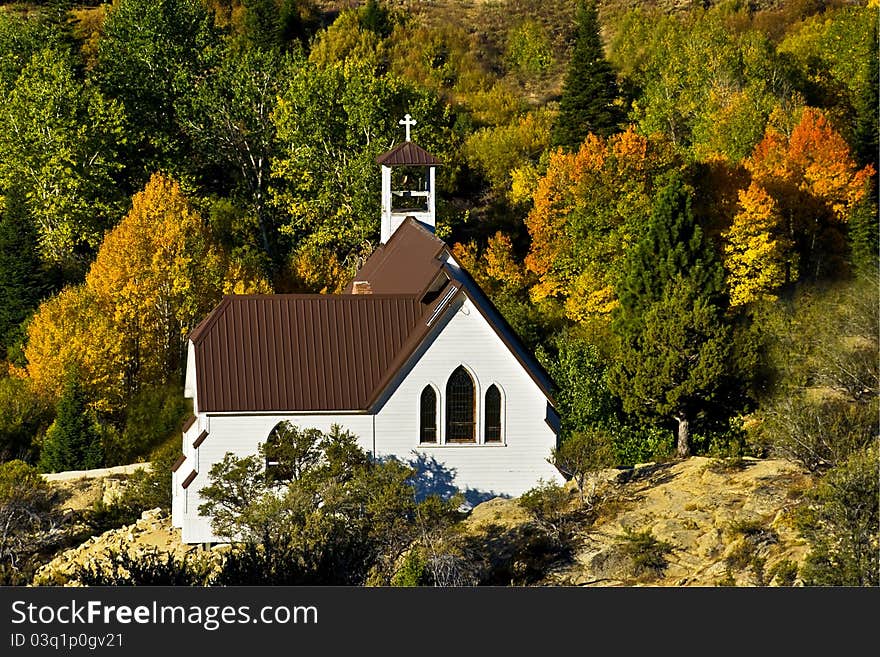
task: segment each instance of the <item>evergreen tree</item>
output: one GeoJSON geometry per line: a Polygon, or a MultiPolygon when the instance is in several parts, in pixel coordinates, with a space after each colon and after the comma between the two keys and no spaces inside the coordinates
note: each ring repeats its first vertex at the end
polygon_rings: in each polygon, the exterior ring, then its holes
{"type": "Polygon", "coordinates": [[[674,419],[678,428],[678,455],[684,457],[690,453],[690,424],[697,416],[711,413],[726,392],[731,352],[731,332],[724,319],[723,274],[718,260],[693,216],[690,197],[680,179],[675,176],[657,195],[647,231],[628,259],[619,289],[620,306],[616,311],[612,325],[619,342],[619,353],[608,374],[609,387],[622,400],[625,411],[674,419]]]}
{"type": "Polygon", "coordinates": [[[0,206],[0,359],[7,358],[7,348],[20,339],[22,323],[37,306],[46,290],[45,280],[37,251],[37,235],[32,223],[26,217],[22,206],[13,195],[8,195],[0,206]]]}
{"type": "Polygon", "coordinates": [[[281,48],[283,41],[283,28],[281,15],[275,0],[244,0],[243,4],[245,9],[244,26],[244,34],[247,42],[253,47],[266,51],[276,50],[281,48]]]}
{"type": "Polygon", "coordinates": [[[687,276],[714,304],[722,304],[724,291],[723,270],[719,265],[714,252],[693,214],[691,195],[678,174],[672,174],[656,195],[652,207],[652,213],[642,237],[629,254],[616,290],[620,301],[620,308],[615,321],[630,328],[638,328],[649,307],[662,299],[670,283],[678,276],[687,276]]]}
{"type": "Polygon", "coordinates": [[[93,416],[88,407],[87,400],[79,379],[79,373],[75,367],[67,367],[65,373],[64,388],[56,409],[57,413],[55,421],[46,434],[40,458],[40,469],[45,472],[56,472],[70,470],[89,469],[99,467],[103,461],[102,447],[93,416]]]}
{"type": "Polygon", "coordinates": [[[878,222],[878,206],[873,186],[876,179],[872,178],[866,196],[853,208],[848,227],[848,235],[850,251],[850,261],[856,269],[875,273],[878,265],[878,244],[880,244],[880,222],[878,222]]]}
{"type": "Polygon", "coordinates": [[[605,58],[599,34],[598,14],[594,0],[584,0],[579,5],[577,19],[577,36],[562,92],[558,115],[554,128],[553,141],[555,145],[576,150],[589,133],[607,136],[617,131],[622,114],[615,102],[618,96],[618,88],[615,73],[605,58]]]}

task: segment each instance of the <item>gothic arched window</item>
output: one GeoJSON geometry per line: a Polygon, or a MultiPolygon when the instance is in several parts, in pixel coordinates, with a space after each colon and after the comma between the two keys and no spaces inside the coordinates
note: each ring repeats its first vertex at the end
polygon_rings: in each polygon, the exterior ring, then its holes
{"type": "Polygon", "coordinates": [[[265,468],[265,476],[268,481],[277,482],[283,482],[290,481],[293,477],[293,470],[289,463],[284,463],[282,457],[283,449],[283,445],[287,432],[287,428],[286,423],[282,422],[273,428],[268,437],[264,446],[265,468]]]}
{"type": "Polygon", "coordinates": [[[420,401],[420,443],[437,443],[437,403],[436,394],[432,386],[428,385],[422,390],[420,401]]]}
{"type": "Polygon", "coordinates": [[[497,386],[493,384],[487,390],[485,396],[485,423],[484,442],[489,443],[498,442],[502,442],[501,407],[501,393],[497,386]]]}
{"type": "Polygon", "coordinates": [[[463,366],[459,366],[450,376],[446,388],[446,442],[475,442],[475,388],[473,380],[468,372],[463,366]]]}

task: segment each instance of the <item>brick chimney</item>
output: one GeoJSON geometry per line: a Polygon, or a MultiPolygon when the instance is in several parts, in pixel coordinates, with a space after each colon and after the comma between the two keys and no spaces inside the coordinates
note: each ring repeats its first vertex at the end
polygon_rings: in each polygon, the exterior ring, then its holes
{"type": "Polygon", "coordinates": [[[354,281],[353,284],[351,294],[355,295],[362,294],[372,294],[371,284],[367,281],[354,281]]]}

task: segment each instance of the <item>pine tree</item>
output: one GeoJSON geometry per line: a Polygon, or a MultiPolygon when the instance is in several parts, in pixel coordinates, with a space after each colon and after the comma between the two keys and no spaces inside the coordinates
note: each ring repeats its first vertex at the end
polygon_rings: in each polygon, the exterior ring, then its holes
{"type": "Polygon", "coordinates": [[[619,353],[608,374],[609,388],[622,400],[625,411],[674,419],[678,427],[678,453],[682,458],[690,454],[690,424],[698,414],[710,412],[724,391],[730,369],[731,331],[724,318],[723,272],[712,248],[707,242],[692,213],[690,196],[679,178],[675,176],[657,195],[647,231],[628,258],[619,288],[620,305],[611,324],[618,339],[619,353]]]}
{"type": "Polygon", "coordinates": [[[37,306],[46,290],[45,280],[42,267],[37,252],[37,236],[34,227],[25,215],[22,206],[13,195],[8,195],[0,206],[0,359],[7,358],[7,348],[17,341],[22,330],[20,325],[37,306]]]}
{"type": "Polygon", "coordinates": [[[40,469],[45,472],[56,472],[70,470],[89,469],[99,467],[103,461],[103,453],[101,443],[92,414],[88,408],[86,396],[79,379],[79,373],[75,367],[67,367],[65,373],[64,389],[57,406],[57,415],[55,421],[46,434],[39,462],[40,469]]]}
{"type": "Polygon", "coordinates": [[[571,59],[563,87],[558,116],[554,127],[553,144],[575,151],[590,133],[602,136],[607,136],[617,131],[623,112],[614,104],[618,96],[618,88],[615,73],[605,58],[599,34],[598,14],[594,0],[584,0],[579,4],[577,18],[577,35],[571,59]]]}
{"type": "Polygon", "coordinates": [[[662,299],[670,282],[680,275],[687,276],[715,304],[722,304],[724,291],[723,274],[711,245],[705,239],[701,228],[693,215],[691,194],[678,174],[672,174],[666,183],[656,194],[645,233],[630,253],[617,286],[620,308],[615,321],[619,324],[638,325],[649,307],[662,299]]]}

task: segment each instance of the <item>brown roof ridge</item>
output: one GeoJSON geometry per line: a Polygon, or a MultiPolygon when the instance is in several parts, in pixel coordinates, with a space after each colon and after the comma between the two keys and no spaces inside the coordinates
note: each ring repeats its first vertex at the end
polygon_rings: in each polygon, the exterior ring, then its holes
{"type": "Polygon", "coordinates": [[[230,300],[233,295],[225,295],[218,305],[190,332],[189,339],[193,344],[197,344],[209,333],[210,329],[226,311],[230,304],[230,300]]]}
{"type": "Polygon", "coordinates": [[[404,344],[395,358],[389,365],[385,373],[375,386],[373,392],[366,405],[367,409],[373,406],[386,390],[388,386],[400,370],[422,343],[432,327],[436,318],[451,301],[462,291],[466,292],[460,282],[452,279],[451,284],[453,288],[445,294],[440,296],[425,309],[420,318],[423,328],[412,333],[404,344]]]}
{"type": "MultiPolygon", "coordinates": [[[[481,293],[476,297],[468,292],[468,288],[462,284],[463,291],[513,355],[545,395],[554,407],[556,406],[552,388],[555,385],[552,378],[540,362],[523,343],[519,335],[507,321],[491,300],[464,267],[456,261],[460,270],[473,287],[481,293]],[[525,353],[531,362],[525,362],[520,352],[525,353]],[[495,318],[490,318],[487,308],[491,311],[495,318]],[[535,368],[539,372],[540,378],[534,375],[535,368]],[[513,336],[512,340],[508,339],[508,335],[513,336]]],[[[454,280],[454,272],[449,264],[443,267],[454,280]]]]}

